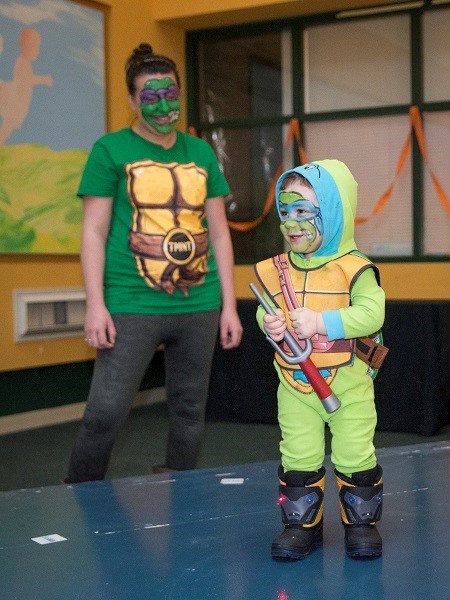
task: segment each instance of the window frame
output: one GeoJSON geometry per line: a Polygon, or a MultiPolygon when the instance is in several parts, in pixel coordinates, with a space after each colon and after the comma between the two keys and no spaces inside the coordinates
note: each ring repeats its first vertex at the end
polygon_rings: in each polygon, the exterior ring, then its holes
{"type": "MultiPolygon", "coordinates": [[[[289,124],[291,118],[298,118],[301,129],[306,122],[397,115],[408,115],[411,105],[418,106],[420,112],[450,111],[450,98],[446,101],[425,102],[423,86],[423,45],[422,16],[426,11],[450,10],[450,2],[431,5],[430,0],[426,0],[421,7],[403,9],[397,4],[392,10],[379,13],[351,15],[352,11],[344,18],[339,18],[340,11],[305,16],[260,23],[190,31],[186,36],[187,114],[189,125],[194,126],[198,132],[209,131],[217,128],[232,129],[248,128],[275,125],[281,126],[289,124]],[[388,105],[371,108],[353,109],[324,112],[313,112],[305,113],[304,104],[303,33],[305,28],[317,25],[373,19],[398,15],[409,15],[410,25],[411,104],[388,105]],[[257,35],[280,32],[289,29],[291,34],[291,49],[292,81],[296,81],[298,85],[292,87],[292,114],[261,118],[246,118],[230,120],[220,120],[213,123],[200,121],[198,53],[201,41],[212,39],[229,40],[247,35],[257,35]]],[[[425,165],[415,136],[413,136],[411,155],[412,199],[412,255],[388,256],[370,256],[379,263],[444,262],[450,261],[450,254],[425,254],[424,191],[425,165]]],[[[375,6],[366,10],[376,10],[375,6]]]]}

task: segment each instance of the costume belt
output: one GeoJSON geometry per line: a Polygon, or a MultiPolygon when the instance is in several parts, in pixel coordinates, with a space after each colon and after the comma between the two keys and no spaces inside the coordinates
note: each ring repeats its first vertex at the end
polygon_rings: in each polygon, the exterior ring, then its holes
{"type": "Polygon", "coordinates": [[[196,258],[206,255],[208,248],[208,235],[206,231],[199,234],[193,235],[187,230],[183,228],[173,228],[165,235],[153,235],[137,232],[130,230],[129,235],[129,247],[132,252],[140,257],[158,260],[168,260],[170,263],[178,265],[186,265],[196,258]]]}

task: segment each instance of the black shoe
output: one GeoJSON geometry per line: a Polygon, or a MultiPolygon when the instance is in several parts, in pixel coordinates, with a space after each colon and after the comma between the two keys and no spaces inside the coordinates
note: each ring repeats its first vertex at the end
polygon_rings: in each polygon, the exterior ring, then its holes
{"type": "Polygon", "coordinates": [[[351,558],[359,559],[360,558],[379,558],[382,554],[382,540],[375,524],[366,524],[362,525],[344,525],[345,531],[345,547],[347,555],[351,558]]]}
{"type": "Polygon", "coordinates": [[[311,549],[322,545],[323,541],[323,521],[321,520],[317,525],[308,528],[301,525],[285,525],[284,531],[276,537],[272,543],[271,554],[273,558],[279,558],[295,560],[299,560],[303,559],[310,553],[311,549]]]}

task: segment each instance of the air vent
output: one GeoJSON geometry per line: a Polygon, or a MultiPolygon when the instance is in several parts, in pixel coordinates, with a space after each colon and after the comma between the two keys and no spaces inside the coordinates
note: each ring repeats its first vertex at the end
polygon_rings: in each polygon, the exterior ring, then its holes
{"type": "Polygon", "coordinates": [[[83,335],[85,308],[85,293],[83,288],[48,288],[42,289],[14,290],[14,338],[16,342],[35,340],[42,340],[55,338],[78,337],[83,335]]]}

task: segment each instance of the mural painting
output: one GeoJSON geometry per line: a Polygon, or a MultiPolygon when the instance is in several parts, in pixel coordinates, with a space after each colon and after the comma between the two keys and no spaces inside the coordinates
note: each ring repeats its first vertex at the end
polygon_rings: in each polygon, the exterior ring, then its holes
{"type": "Polygon", "coordinates": [[[82,170],[93,142],[105,132],[104,67],[104,12],[67,0],[0,0],[0,253],[37,253],[70,254],[79,253],[81,226],[81,201],[75,196],[82,170]]]}

